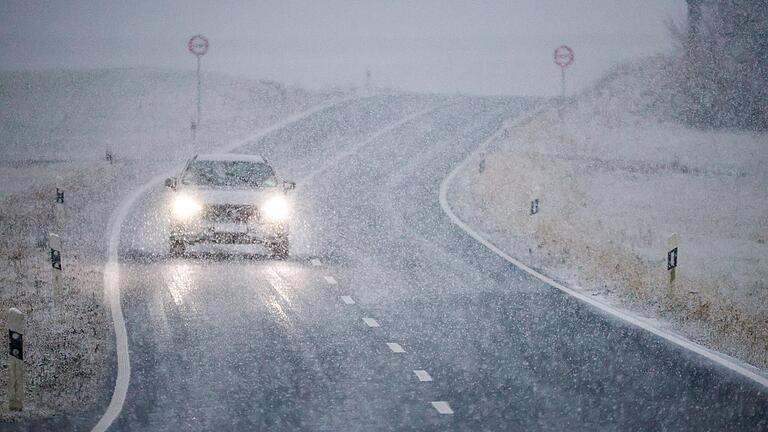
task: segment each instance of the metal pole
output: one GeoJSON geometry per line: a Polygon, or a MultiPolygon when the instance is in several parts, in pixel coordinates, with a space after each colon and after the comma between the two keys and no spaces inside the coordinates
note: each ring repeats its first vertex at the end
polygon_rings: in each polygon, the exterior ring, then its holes
{"type": "Polygon", "coordinates": [[[196,124],[198,128],[200,126],[201,118],[201,89],[200,68],[201,62],[200,57],[202,56],[198,55],[197,56],[197,109],[196,124]]]}
{"type": "Polygon", "coordinates": [[[565,123],[563,115],[563,112],[565,108],[565,97],[566,93],[565,86],[565,67],[561,67],[561,98],[560,105],[558,111],[558,115],[561,123],[560,130],[560,142],[563,143],[565,142],[565,123]]]}
{"type": "Polygon", "coordinates": [[[565,80],[565,68],[561,66],[561,90],[562,88],[561,95],[561,104],[564,104],[566,95],[565,80]]]}

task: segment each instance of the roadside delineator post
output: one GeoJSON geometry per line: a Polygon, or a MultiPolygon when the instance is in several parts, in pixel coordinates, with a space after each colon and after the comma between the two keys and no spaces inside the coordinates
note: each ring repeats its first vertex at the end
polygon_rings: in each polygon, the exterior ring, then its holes
{"type": "Polygon", "coordinates": [[[24,354],[23,339],[26,328],[26,317],[22,312],[15,308],[9,308],[7,317],[9,342],[8,351],[9,359],[8,364],[9,368],[8,391],[8,409],[12,411],[23,411],[24,387],[25,372],[24,367],[24,354]]]}
{"type": "Polygon", "coordinates": [[[539,212],[539,208],[540,202],[539,198],[536,198],[531,201],[530,215],[534,215],[538,213],[539,212]]]}
{"type": "Polygon", "coordinates": [[[62,243],[60,238],[57,234],[50,233],[49,238],[50,258],[52,270],[53,298],[55,305],[56,300],[61,298],[63,280],[62,282],[63,274],[62,276],[63,270],[61,261],[62,249],[62,243]]]}
{"type": "Polygon", "coordinates": [[[676,274],[676,270],[678,258],[678,249],[679,241],[678,234],[674,233],[669,236],[668,241],[667,247],[668,251],[667,256],[667,270],[669,273],[669,277],[668,282],[670,294],[674,291],[675,286],[676,274]]]}
{"type": "Polygon", "coordinates": [[[65,195],[63,187],[57,182],[56,187],[56,192],[54,208],[54,220],[55,224],[59,227],[63,226],[65,215],[65,210],[64,206],[65,200],[65,195]]]}

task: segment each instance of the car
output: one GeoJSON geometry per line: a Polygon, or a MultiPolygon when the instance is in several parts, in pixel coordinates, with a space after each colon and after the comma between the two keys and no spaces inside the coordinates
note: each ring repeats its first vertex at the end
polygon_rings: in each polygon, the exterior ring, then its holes
{"type": "Polygon", "coordinates": [[[289,256],[289,223],[292,216],[292,205],[288,198],[289,191],[295,188],[295,183],[290,181],[280,181],[268,161],[262,156],[238,154],[199,154],[190,159],[179,176],[166,179],[165,185],[169,191],[168,206],[170,227],[169,251],[172,256],[183,256],[189,245],[200,243],[239,244],[259,244],[265,246],[275,258],[284,259],[289,256]]]}

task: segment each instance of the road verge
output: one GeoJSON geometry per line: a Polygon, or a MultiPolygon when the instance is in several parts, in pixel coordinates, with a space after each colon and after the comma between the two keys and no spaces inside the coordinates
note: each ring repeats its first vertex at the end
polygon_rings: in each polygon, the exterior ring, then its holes
{"type": "Polygon", "coordinates": [[[739,360],[703,346],[657,325],[650,320],[626,310],[613,306],[565,285],[515,258],[498,246],[491,240],[491,236],[476,229],[460,218],[453,209],[449,201],[451,186],[456,178],[471,166],[479,164],[482,159],[480,155],[487,151],[489,147],[495,143],[512,129],[521,127],[543,113],[550,108],[545,106],[518,120],[503,127],[483,143],[449,173],[441,183],[439,193],[439,200],[440,206],[453,223],[475,240],[482,244],[497,255],[522,271],[554,288],[591,306],[602,312],[649,332],[682,348],[695,353],[721,366],[731,370],[763,386],[768,388],[768,378],[758,369],[739,360]]]}

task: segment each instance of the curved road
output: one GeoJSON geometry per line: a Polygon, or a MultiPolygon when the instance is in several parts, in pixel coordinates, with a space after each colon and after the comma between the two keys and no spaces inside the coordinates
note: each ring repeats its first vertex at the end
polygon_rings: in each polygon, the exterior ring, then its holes
{"type": "Polygon", "coordinates": [[[439,184],[452,168],[507,121],[534,107],[526,100],[513,98],[383,96],[339,103],[237,150],[265,154],[285,176],[297,181],[297,221],[292,230],[293,258],[285,262],[268,260],[257,249],[199,248],[183,259],[166,258],[163,226],[157,222],[165,191],[152,191],[124,225],[122,241],[122,302],[129,336],[131,379],[125,406],[110,430],[286,430],[331,431],[480,430],[768,430],[768,394],[763,388],[707,360],[595,310],[521,272],[471,239],[451,223],[438,204],[439,184]]]}

